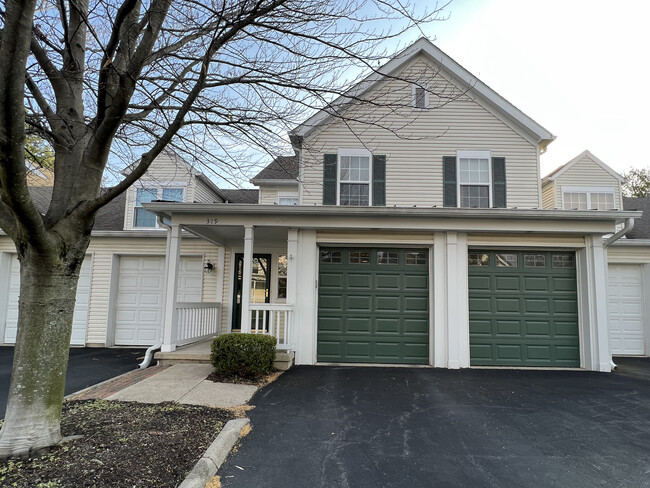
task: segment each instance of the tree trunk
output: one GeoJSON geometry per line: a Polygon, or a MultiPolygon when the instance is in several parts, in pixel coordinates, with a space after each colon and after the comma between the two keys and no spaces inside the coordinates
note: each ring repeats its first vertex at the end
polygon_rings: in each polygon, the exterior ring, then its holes
{"type": "Polygon", "coordinates": [[[62,257],[59,250],[37,250],[28,245],[22,249],[20,274],[21,278],[18,326],[10,389],[5,419],[0,435],[0,458],[19,456],[56,444],[62,439],[60,424],[75,300],[80,269],[89,239],[81,239],[62,257]]]}

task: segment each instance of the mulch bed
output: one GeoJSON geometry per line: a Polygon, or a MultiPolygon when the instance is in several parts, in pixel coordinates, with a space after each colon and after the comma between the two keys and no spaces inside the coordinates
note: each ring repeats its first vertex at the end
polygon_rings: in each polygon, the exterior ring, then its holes
{"type": "Polygon", "coordinates": [[[145,404],[99,400],[75,400],[64,403],[62,430],[63,436],[82,435],[83,437],[53,448],[46,454],[36,459],[0,461],[0,486],[48,488],[108,487],[114,488],[153,487],[162,488],[177,487],[219,433],[226,422],[234,417],[232,412],[208,407],[184,405],[175,403],[145,404]]]}
{"type": "Polygon", "coordinates": [[[225,375],[214,372],[209,375],[206,379],[214,382],[244,384],[262,387],[274,381],[282,374],[282,371],[272,371],[274,372],[254,375],[246,375],[229,374],[225,375]]]}

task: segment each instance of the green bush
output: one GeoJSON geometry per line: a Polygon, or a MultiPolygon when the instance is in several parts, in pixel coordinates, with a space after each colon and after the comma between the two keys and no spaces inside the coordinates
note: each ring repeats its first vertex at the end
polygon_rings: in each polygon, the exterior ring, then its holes
{"type": "Polygon", "coordinates": [[[253,376],[267,373],[273,370],[273,362],[275,358],[276,338],[269,335],[240,333],[230,333],[217,337],[212,344],[211,362],[214,366],[218,374],[246,376],[253,376]]]}

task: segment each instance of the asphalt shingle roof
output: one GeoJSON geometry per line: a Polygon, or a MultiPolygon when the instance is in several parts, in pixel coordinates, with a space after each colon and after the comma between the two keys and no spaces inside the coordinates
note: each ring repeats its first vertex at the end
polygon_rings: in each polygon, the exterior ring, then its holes
{"type": "Polygon", "coordinates": [[[295,156],[279,156],[252,179],[255,180],[284,180],[297,179],[299,174],[298,163],[298,158],[295,156]]]}
{"type": "MultiPolygon", "coordinates": [[[[124,227],[124,222],[126,195],[123,193],[98,211],[95,222],[94,230],[111,231],[121,231],[124,227]]],[[[38,211],[42,214],[46,213],[50,203],[52,194],[53,187],[29,187],[30,194],[38,211]]]]}
{"type": "Polygon", "coordinates": [[[258,204],[258,189],[221,189],[222,193],[226,196],[229,203],[243,203],[258,204]]]}
{"type": "Polygon", "coordinates": [[[635,219],[634,226],[626,235],[627,238],[632,239],[650,239],[650,195],[649,197],[637,198],[633,198],[623,197],[623,204],[624,210],[637,211],[643,211],[643,216],[639,219],[635,219]]]}

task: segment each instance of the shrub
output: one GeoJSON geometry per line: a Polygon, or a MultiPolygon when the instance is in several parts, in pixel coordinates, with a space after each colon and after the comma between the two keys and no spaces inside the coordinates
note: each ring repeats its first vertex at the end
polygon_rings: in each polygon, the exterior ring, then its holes
{"type": "Polygon", "coordinates": [[[227,375],[252,376],[267,373],[273,370],[273,362],[275,358],[276,339],[271,336],[259,334],[231,333],[217,337],[212,344],[211,361],[215,368],[217,373],[227,375]]]}

